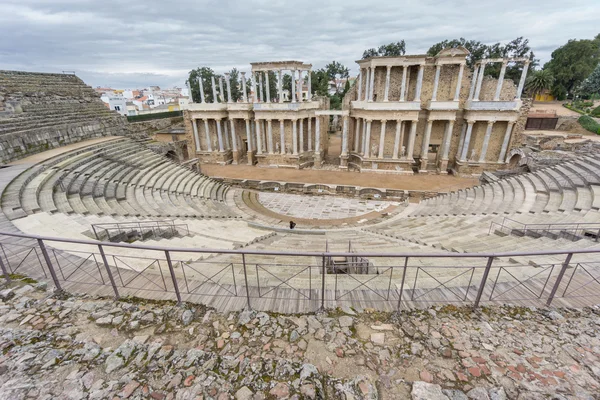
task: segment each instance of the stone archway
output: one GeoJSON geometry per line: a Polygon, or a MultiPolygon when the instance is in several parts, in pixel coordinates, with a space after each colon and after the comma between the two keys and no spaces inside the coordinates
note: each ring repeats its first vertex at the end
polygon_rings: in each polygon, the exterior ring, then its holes
{"type": "Polygon", "coordinates": [[[515,169],[519,167],[522,156],[519,154],[513,154],[510,158],[508,164],[509,169],[515,169]]]}

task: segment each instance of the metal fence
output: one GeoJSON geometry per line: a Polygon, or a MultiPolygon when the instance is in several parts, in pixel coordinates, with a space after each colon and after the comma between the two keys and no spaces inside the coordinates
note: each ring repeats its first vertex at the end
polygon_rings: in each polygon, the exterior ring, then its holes
{"type": "Polygon", "coordinates": [[[129,222],[110,223],[92,224],[92,229],[97,240],[107,240],[113,242],[141,240],[152,238],[157,238],[179,236],[189,235],[189,229],[187,224],[177,224],[172,220],[153,220],[151,221],[129,222]]]}
{"type": "Polygon", "coordinates": [[[600,249],[502,253],[439,253],[305,252],[173,248],[66,239],[0,232],[0,267],[7,282],[16,274],[52,280],[57,289],[95,294],[110,294],[115,297],[132,296],[204,303],[217,307],[241,308],[245,307],[284,312],[306,312],[345,305],[357,308],[371,307],[388,311],[442,304],[470,305],[475,307],[492,303],[540,306],[556,305],[578,307],[595,304],[600,300],[600,249]],[[373,263],[376,273],[355,273],[346,265],[339,267],[328,260],[337,257],[351,260],[361,257],[373,263]]]}
{"type": "Polygon", "coordinates": [[[553,223],[545,224],[537,223],[533,224],[529,223],[523,223],[504,216],[502,222],[491,222],[488,234],[497,231],[508,234],[523,236],[548,236],[554,238],[562,237],[572,240],[578,240],[585,237],[598,241],[600,237],[600,223],[553,223]]]}

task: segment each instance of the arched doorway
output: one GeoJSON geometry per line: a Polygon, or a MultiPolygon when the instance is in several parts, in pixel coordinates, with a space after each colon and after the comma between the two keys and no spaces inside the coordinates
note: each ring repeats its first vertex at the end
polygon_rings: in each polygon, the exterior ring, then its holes
{"type": "Polygon", "coordinates": [[[509,165],[508,165],[510,169],[514,169],[518,168],[522,157],[520,154],[514,154],[509,160],[509,165]]]}
{"type": "Polygon", "coordinates": [[[175,162],[179,162],[177,154],[173,150],[169,150],[165,155],[166,157],[175,162]]]}

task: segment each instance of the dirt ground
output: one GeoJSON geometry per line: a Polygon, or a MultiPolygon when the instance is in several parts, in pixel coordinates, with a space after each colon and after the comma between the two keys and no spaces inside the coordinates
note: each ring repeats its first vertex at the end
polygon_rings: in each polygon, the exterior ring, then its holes
{"type": "Polygon", "coordinates": [[[449,175],[416,175],[410,176],[338,171],[305,169],[301,170],[292,169],[266,168],[253,167],[246,165],[229,165],[225,166],[215,165],[201,165],[202,173],[212,177],[217,177],[241,179],[265,180],[291,182],[351,185],[365,187],[412,190],[431,190],[436,191],[455,190],[461,188],[470,187],[478,184],[478,179],[472,178],[461,178],[449,175]]]}
{"type": "Polygon", "coordinates": [[[551,102],[534,102],[532,108],[530,112],[540,111],[544,110],[551,111],[555,111],[558,116],[579,116],[580,114],[567,108],[562,105],[565,102],[557,101],[551,102]]]}

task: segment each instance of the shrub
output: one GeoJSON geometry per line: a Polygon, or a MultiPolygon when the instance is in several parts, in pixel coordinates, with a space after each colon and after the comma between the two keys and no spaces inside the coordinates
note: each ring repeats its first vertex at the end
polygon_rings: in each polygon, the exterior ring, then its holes
{"type": "Polygon", "coordinates": [[[182,111],[173,111],[171,112],[166,112],[150,114],[146,114],[131,116],[127,116],[128,122],[137,122],[150,120],[167,118],[178,117],[183,115],[182,111]]]}
{"type": "Polygon", "coordinates": [[[595,117],[599,117],[600,119],[600,106],[597,107],[591,111],[591,115],[595,117]]]}
{"type": "Polygon", "coordinates": [[[600,134],[600,123],[597,122],[592,118],[588,116],[581,116],[578,120],[578,121],[583,128],[591,132],[596,134],[600,134]]]}

